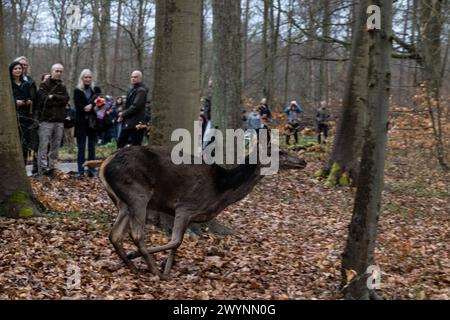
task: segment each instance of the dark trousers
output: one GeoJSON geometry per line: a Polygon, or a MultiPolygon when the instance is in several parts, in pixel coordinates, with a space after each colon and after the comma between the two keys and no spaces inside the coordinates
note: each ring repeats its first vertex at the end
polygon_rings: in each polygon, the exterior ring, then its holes
{"type": "Polygon", "coordinates": [[[286,144],[289,145],[290,145],[291,136],[294,136],[295,142],[295,144],[298,144],[299,139],[298,138],[298,131],[293,131],[295,132],[290,132],[290,133],[286,135],[286,144]]]}
{"type": "Polygon", "coordinates": [[[96,142],[97,138],[96,135],[78,135],[77,138],[78,156],[77,160],[78,164],[78,172],[81,174],[85,173],[84,172],[84,164],[86,160],[86,142],[88,145],[88,159],[89,161],[97,159],[96,158],[96,142]]]}
{"type": "Polygon", "coordinates": [[[32,146],[32,128],[33,122],[31,118],[29,117],[23,116],[19,116],[19,130],[20,138],[25,165],[27,165],[28,156],[32,146]]]}
{"type": "Polygon", "coordinates": [[[322,138],[321,134],[323,133],[326,140],[328,137],[328,132],[329,128],[327,124],[319,124],[318,127],[318,143],[321,144],[322,142],[322,138]]]}
{"type": "Polygon", "coordinates": [[[134,129],[123,129],[121,132],[118,142],[118,148],[120,149],[125,147],[130,141],[133,146],[141,146],[143,141],[144,135],[145,130],[139,130],[132,128],[134,129]]]}

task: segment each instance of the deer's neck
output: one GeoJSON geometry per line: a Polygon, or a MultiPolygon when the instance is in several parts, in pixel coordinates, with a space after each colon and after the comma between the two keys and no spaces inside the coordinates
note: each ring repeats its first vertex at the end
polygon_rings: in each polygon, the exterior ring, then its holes
{"type": "Polygon", "coordinates": [[[219,193],[220,193],[225,204],[232,204],[244,198],[262,178],[260,171],[260,165],[244,164],[229,170],[222,169],[220,173],[217,185],[219,193]]]}

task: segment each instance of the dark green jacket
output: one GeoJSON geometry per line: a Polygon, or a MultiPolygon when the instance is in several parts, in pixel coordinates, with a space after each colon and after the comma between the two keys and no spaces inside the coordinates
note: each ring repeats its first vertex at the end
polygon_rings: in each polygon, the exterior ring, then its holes
{"type": "Polygon", "coordinates": [[[70,99],[69,95],[66,88],[60,80],[55,80],[50,78],[43,82],[40,86],[38,93],[39,105],[39,122],[54,122],[63,123],[65,119],[65,108],[68,103],[70,99]]]}

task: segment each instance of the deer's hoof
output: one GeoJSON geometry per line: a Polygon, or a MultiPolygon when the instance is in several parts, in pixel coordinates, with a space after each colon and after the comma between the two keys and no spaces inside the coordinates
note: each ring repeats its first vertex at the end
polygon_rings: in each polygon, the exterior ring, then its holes
{"type": "Polygon", "coordinates": [[[142,255],[137,251],[133,251],[135,252],[131,252],[127,255],[127,259],[132,260],[136,259],[142,255]]]}
{"type": "Polygon", "coordinates": [[[160,279],[160,280],[165,281],[169,281],[171,278],[169,274],[163,273],[165,274],[161,274],[159,275],[160,279]]]}

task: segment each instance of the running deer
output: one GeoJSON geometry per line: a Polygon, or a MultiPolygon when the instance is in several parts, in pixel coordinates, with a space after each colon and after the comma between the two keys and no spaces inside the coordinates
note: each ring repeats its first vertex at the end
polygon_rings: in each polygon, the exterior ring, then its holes
{"type": "MultiPolygon", "coordinates": [[[[113,226],[109,237],[117,253],[127,266],[134,272],[139,272],[132,260],[142,256],[152,273],[163,278],[169,275],[174,259],[177,248],[181,245],[185,233],[190,223],[202,223],[210,221],[230,205],[239,201],[249,194],[254,187],[263,177],[260,173],[261,165],[257,164],[244,164],[231,169],[225,169],[217,165],[175,165],[171,160],[171,150],[166,147],[131,147],[123,149],[106,159],[101,165],[99,176],[109,195],[119,210],[118,216],[113,226]],[[155,219],[161,212],[175,217],[171,239],[168,244],[151,248],[147,248],[144,243],[146,222],[155,219]],[[152,254],[170,250],[165,266],[163,275],[159,272],[152,254]],[[122,244],[126,235],[130,235],[138,250],[127,255],[122,244]]],[[[305,161],[281,151],[280,156],[280,169],[303,169],[306,165],[305,161]]]]}

